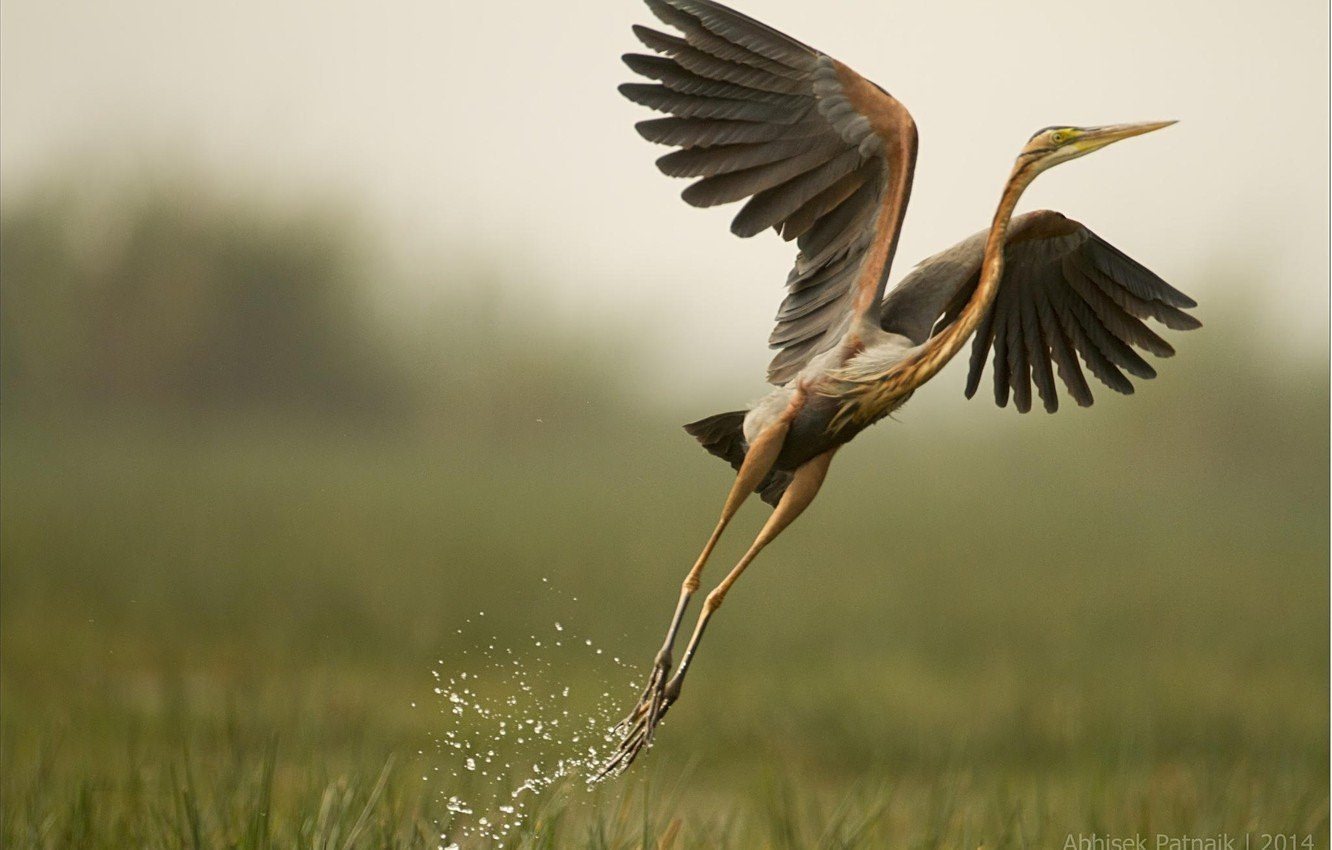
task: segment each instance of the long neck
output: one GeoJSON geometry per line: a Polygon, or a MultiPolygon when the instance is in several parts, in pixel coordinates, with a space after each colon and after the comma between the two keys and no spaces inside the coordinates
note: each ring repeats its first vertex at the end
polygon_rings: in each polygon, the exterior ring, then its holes
{"type": "Polygon", "coordinates": [[[992,222],[985,247],[978,283],[972,295],[953,323],[919,347],[913,355],[895,367],[887,378],[901,394],[913,390],[937,374],[963,346],[995,299],[1003,273],[1005,243],[1012,216],[1019,199],[1036,174],[1019,164],[1014,170],[1005,187],[992,222]]]}
{"type": "Polygon", "coordinates": [[[1036,174],[1020,161],[1012,173],[1005,187],[991,225],[984,252],[979,280],[974,292],[953,323],[919,347],[904,360],[894,365],[883,375],[857,379],[860,388],[850,391],[857,401],[847,407],[834,419],[834,428],[846,420],[864,422],[873,420],[939,372],[963,346],[994,301],[1003,273],[1005,244],[1009,226],[1017,202],[1036,174]]]}

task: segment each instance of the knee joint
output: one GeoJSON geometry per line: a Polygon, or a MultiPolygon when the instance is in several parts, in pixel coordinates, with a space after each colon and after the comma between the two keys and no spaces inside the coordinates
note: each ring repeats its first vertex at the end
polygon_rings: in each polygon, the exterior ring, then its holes
{"type": "Polygon", "coordinates": [[[707,612],[711,612],[719,608],[724,600],[726,593],[724,589],[718,588],[709,593],[705,600],[704,607],[707,612]]]}

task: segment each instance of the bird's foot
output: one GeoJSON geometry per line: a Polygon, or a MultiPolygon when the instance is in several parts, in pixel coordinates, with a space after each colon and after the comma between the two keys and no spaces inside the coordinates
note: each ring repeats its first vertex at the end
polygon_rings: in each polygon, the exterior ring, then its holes
{"type": "Polygon", "coordinates": [[[671,679],[671,661],[669,653],[663,652],[657,656],[648,682],[638,703],[624,719],[614,727],[613,734],[620,736],[620,742],[615,752],[594,776],[594,780],[600,780],[620,773],[627,769],[640,753],[651,747],[655,731],[665,713],[678,696],[680,689],[679,679],[671,679]]]}

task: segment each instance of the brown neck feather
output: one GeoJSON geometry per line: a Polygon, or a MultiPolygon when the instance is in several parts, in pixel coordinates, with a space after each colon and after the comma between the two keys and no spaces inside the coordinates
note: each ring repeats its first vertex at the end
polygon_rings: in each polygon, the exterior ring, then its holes
{"type": "Polygon", "coordinates": [[[954,322],[938,334],[926,341],[909,361],[910,380],[908,392],[931,378],[960,350],[994,301],[1003,273],[1005,244],[1009,227],[1017,202],[1036,174],[1020,165],[1014,169],[1005,188],[991,225],[984,252],[978,284],[971,297],[954,322]]]}
{"type": "Polygon", "coordinates": [[[994,301],[1003,273],[1005,243],[1010,222],[1019,199],[1037,173],[1019,159],[1004,189],[988,235],[978,283],[971,297],[954,322],[920,346],[913,354],[890,368],[885,374],[871,378],[858,376],[848,394],[853,400],[838,415],[833,424],[834,429],[849,421],[863,423],[875,420],[943,368],[966,342],[994,301]]]}

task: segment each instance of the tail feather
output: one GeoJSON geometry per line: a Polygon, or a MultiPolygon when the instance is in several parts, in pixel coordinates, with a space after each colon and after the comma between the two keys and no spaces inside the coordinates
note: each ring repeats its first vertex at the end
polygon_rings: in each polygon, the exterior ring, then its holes
{"type": "Polygon", "coordinates": [[[712,416],[683,426],[687,433],[697,439],[708,452],[728,462],[734,469],[739,470],[748,448],[743,432],[743,424],[747,411],[733,411],[712,416]]]}
{"type": "MultiPolygon", "coordinates": [[[[748,447],[743,431],[743,424],[747,411],[732,411],[711,416],[683,426],[687,433],[696,438],[708,452],[728,462],[734,469],[739,470],[744,460],[748,447]]],[[[791,481],[793,473],[773,468],[755,490],[766,503],[775,506],[791,481]]]]}

